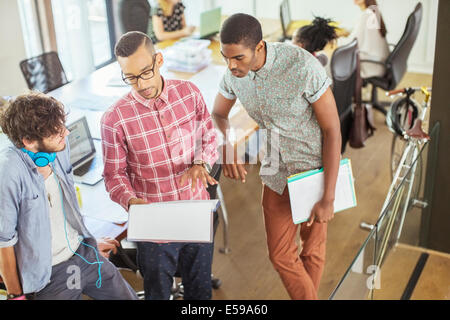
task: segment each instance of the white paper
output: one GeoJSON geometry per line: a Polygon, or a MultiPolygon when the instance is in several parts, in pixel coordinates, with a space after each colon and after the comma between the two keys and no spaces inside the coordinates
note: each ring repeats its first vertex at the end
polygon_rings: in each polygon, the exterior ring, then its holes
{"type": "Polygon", "coordinates": [[[100,220],[115,223],[125,223],[128,219],[128,214],[119,204],[111,200],[108,193],[106,191],[104,182],[103,180],[94,186],[90,186],[83,184],[76,184],[80,188],[82,204],[81,210],[82,216],[88,216],[100,220]]]}
{"type": "MultiPolygon", "coordinates": [[[[295,224],[301,223],[306,221],[309,219],[313,206],[322,198],[324,190],[324,173],[322,171],[294,181],[288,182],[288,187],[290,198],[292,217],[295,224]]],[[[343,159],[340,166],[336,186],[334,206],[334,212],[338,212],[356,206],[356,198],[354,190],[354,184],[350,161],[344,161],[343,159]]]]}
{"type": "Polygon", "coordinates": [[[151,241],[174,242],[212,242],[213,238],[213,211],[218,204],[218,200],[192,200],[188,201],[176,201],[164,202],[141,205],[130,205],[128,225],[128,241],[151,241]]]}

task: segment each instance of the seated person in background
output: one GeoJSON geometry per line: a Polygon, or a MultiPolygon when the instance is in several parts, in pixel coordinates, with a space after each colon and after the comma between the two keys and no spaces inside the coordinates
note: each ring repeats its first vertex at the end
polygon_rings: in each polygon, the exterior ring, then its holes
{"type": "Polygon", "coordinates": [[[195,28],[194,26],[187,26],[186,23],[184,12],[185,7],[181,1],[182,0],[158,0],[159,7],[156,10],[156,14],[152,17],[153,29],[153,35],[151,35],[152,42],[162,41],[166,40],[175,39],[188,36],[194,32],[195,28]]]}
{"type": "Polygon", "coordinates": [[[12,143],[2,149],[0,161],[0,273],[6,286],[9,299],[23,300],[27,298],[40,300],[81,299],[83,294],[95,299],[137,299],[135,292],[126,282],[113,264],[106,259],[108,249],[115,250],[116,240],[96,241],[84,224],[79,208],[74,186],[67,139],[69,132],[65,126],[66,115],[62,104],[56,100],[43,94],[30,93],[16,98],[0,116],[0,127],[12,143]]]}
{"type": "MultiPolygon", "coordinates": [[[[390,53],[386,37],[387,32],[385,24],[378,7],[376,0],[354,0],[354,3],[359,6],[362,12],[355,27],[349,36],[338,40],[338,45],[342,46],[356,38],[358,42],[358,47],[360,51],[360,60],[366,59],[384,62],[390,53]]],[[[383,66],[375,63],[361,62],[361,78],[367,78],[384,75],[385,71],[383,66]]]]}
{"type": "Polygon", "coordinates": [[[327,73],[330,77],[328,58],[326,54],[320,53],[328,43],[336,39],[337,37],[335,27],[330,25],[331,20],[318,17],[316,17],[310,25],[304,26],[295,31],[292,38],[292,43],[306,50],[315,56],[327,70],[327,73]]]}

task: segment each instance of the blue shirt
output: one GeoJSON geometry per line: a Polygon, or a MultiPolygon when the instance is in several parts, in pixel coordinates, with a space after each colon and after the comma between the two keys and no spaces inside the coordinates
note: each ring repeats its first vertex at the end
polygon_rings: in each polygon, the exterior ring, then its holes
{"type": "MultiPolygon", "coordinates": [[[[14,246],[19,276],[24,294],[40,291],[50,282],[52,266],[51,229],[50,225],[49,206],[46,195],[45,182],[44,177],[37,171],[37,167],[30,157],[18,148],[9,143],[0,152],[0,248],[14,246]]],[[[79,209],[73,179],[72,168],[70,161],[68,143],[65,150],[57,153],[56,159],[52,165],[53,172],[58,177],[64,195],[63,202],[67,217],[67,222],[81,235],[87,238],[93,238],[85,226],[79,209]]]]}

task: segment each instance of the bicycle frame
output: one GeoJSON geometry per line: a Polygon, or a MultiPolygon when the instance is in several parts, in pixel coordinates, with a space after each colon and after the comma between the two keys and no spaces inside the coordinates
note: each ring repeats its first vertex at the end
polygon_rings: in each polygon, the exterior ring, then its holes
{"type": "MultiPolygon", "coordinates": [[[[426,113],[430,105],[430,94],[428,89],[424,87],[420,88],[420,89],[425,96],[425,98],[421,112],[413,128],[403,133],[403,138],[407,140],[407,144],[402,154],[402,156],[395,173],[394,178],[389,188],[388,194],[383,205],[381,212],[384,212],[391,200],[391,198],[395,193],[397,184],[404,178],[406,179],[406,175],[403,177],[399,177],[405,168],[408,173],[408,169],[411,169],[410,174],[410,180],[408,181],[406,200],[406,205],[402,208],[400,224],[395,240],[397,242],[400,237],[409,203],[414,182],[417,163],[415,160],[418,156],[419,152],[419,145],[425,140],[426,142],[429,138],[422,130],[419,135],[417,129],[425,118],[426,113]],[[412,153],[412,157],[407,157],[412,153]],[[411,168],[412,162],[414,162],[413,166],[411,168]]],[[[393,212],[389,218],[386,235],[382,239],[381,253],[377,260],[377,265],[380,265],[383,259],[389,239],[400,204],[399,202],[405,190],[404,185],[402,185],[396,196],[393,212]]],[[[386,215],[379,219],[379,225],[380,225],[386,215]]],[[[402,93],[409,89],[403,89],[402,93]]],[[[418,90],[416,89],[408,88],[411,90],[418,90]]]]}

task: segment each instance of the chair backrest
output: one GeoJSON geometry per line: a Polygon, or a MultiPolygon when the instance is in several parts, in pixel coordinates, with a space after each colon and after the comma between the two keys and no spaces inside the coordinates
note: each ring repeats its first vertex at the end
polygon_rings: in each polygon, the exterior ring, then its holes
{"type": "Polygon", "coordinates": [[[352,99],[355,92],[358,68],[357,70],[357,64],[359,52],[356,38],[353,41],[346,45],[338,48],[334,51],[331,60],[330,65],[333,82],[333,92],[337,107],[340,120],[342,143],[341,154],[345,151],[346,144],[348,140],[352,123],[352,99]]]}
{"type": "Polygon", "coordinates": [[[355,39],[347,45],[338,48],[334,51],[331,60],[330,65],[333,82],[333,91],[338,109],[339,115],[343,114],[345,112],[350,108],[351,108],[352,98],[354,94],[356,82],[356,73],[358,49],[357,40],[355,39]]]}
{"type": "Polygon", "coordinates": [[[283,36],[283,40],[288,38],[287,32],[288,30],[289,25],[291,21],[291,16],[290,9],[289,0],[283,0],[280,5],[280,20],[282,28],[283,36]]]}
{"type": "Polygon", "coordinates": [[[151,8],[148,0],[122,0],[119,7],[121,25],[124,33],[131,31],[139,31],[147,34],[150,20],[150,14],[151,8]]]}
{"type": "Polygon", "coordinates": [[[416,40],[420,28],[423,11],[422,4],[418,2],[413,12],[409,15],[404,32],[402,36],[397,44],[386,60],[387,73],[386,75],[389,80],[389,86],[388,90],[394,89],[401,80],[407,69],[407,61],[412,48],[416,40]]]}
{"type": "Polygon", "coordinates": [[[62,86],[68,82],[67,78],[59,58],[57,52],[47,52],[35,57],[24,60],[20,62],[20,67],[28,86],[29,90],[35,90],[46,93],[62,86]]]}

